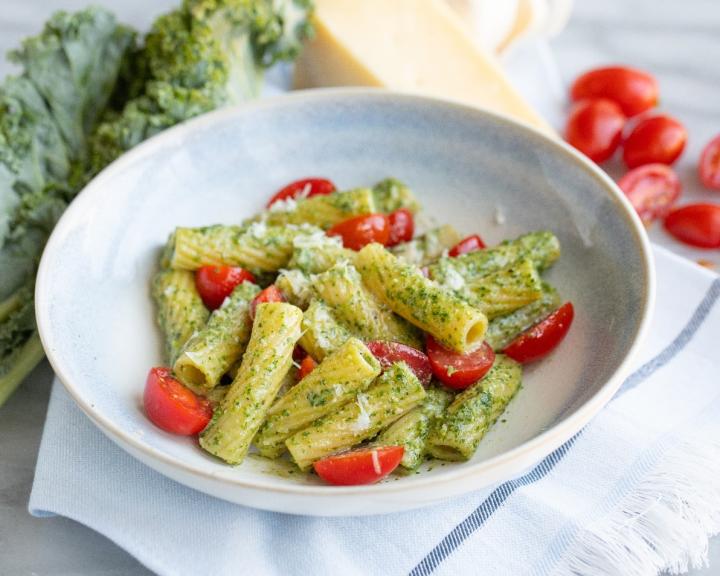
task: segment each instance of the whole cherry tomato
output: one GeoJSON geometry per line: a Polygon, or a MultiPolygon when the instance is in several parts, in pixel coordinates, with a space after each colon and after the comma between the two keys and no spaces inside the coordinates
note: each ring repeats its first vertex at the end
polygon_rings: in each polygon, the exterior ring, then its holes
{"type": "Polygon", "coordinates": [[[343,242],[344,247],[354,250],[359,250],[368,244],[375,242],[379,243],[383,245],[387,245],[390,235],[390,228],[387,216],[378,213],[357,216],[341,222],[330,228],[326,233],[330,236],[340,236],[343,242]]]}
{"type": "Polygon", "coordinates": [[[715,190],[720,190],[720,134],[705,147],[702,153],[699,166],[699,173],[701,181],[705,187],[715,190]]]}
{"type": "Polygon", "coordinates": [[[360,485],[374,483],[390,474],[400,463],[404,454],[404,446],[385,446],[383,447],[370,447],[353,450],[324,458],[315,462],[313,466],[317,474],[327,482],[336,485],[360,485]]]}
{"type": "Polygon", "coordinates": [[[196,286],[201,297],[204,303],[208,309],[213,310],[219,308],[227,296],[231,294],[236,286],[246,281],[255,282],[255,278],[250,272],[240,267],[226,266],[203,266],[196,271],[195,278],[196,286]]]}
{"type": "Polygon", "coordinates": [[[584,99],[605,98],[613,101],[619,105],[625,116],[632,117],[653,107],[657,104],[659,92],[658,84],[654,77],[643,71],[627,67],[614,66],[600,68],[588,71],[577,78],[571,89],[571,98],[575,101],[584,99]]]}
{"type": "Polygon", "coordinates": [[[716,204],[699,203],[699,204],[686,205],[671,212],[665,220],[664,224],[667,231],[680,241],[699,248],[720,248],[720,205],[716,204]]]}
{"type": "Polygon", "coordinates": [[[144,394],[144,408],[149,419],[158,427],[168,432],[180,435],[193,435],[202,431],[207,425],[212,417],[213,412],[209,401],[197,395],[173,377],[170,369],[162,367],[155,367],[150,370],[146,382],[144,394]]]}
{"type": "Polygon", "coordinates": [[[428,335],[426,341],[427,354],[434,374],[439,380],[449,387],[456,389],[465,389],[479,381],[491,368],[495,358],[492,348],[485,342],[475,351],[464,354],[457,353],[443,347],[428,335]]]}
{"type": "Polygon", "coordinates": [[[307,178],[292,182],[277,192],[270,200],[267,205],[268,209],[276,202],[289,199],[307,198],[317,195],[325,195],[334,192],[336,188],[333,182],[327,179],[321,178],[307,178]]]}
{"type": "Polygon", "coordinates": [[[655,220],[664,218],[671,210],[681,193],[682,187],[679,178],[671,168],[663,164],[647,164],[631,170],[618,181],[618,185],[626,195],[644,223],[648,224],[655,220]]]}
{"type": "Polygon", "coordinates": [[[574,309],[572,303],[567,302],[544,319],[515,338],[503,351],[508,356],[521,363],[528,363],[543,358],[558,346],[566,336],[574,317],[574,309]]]}
{"type": "Polygon", "coordinates": [[[646,164],[659,163],[670,165],[674,163],[682,153],[687,141],[687,131],[679,121],[667,115],[658,115],[641,120],[632,131],[623,144],[623,160],[630,169],[646,164]]]}
{"type": "Polygon", "coordinates": [[[450,257],[456,257],[463,254],[480,250],[487,247],[479,235],[475,234],[466,237],[459,242],[449,250],[448,255],[450,257]]]}
{"type": "Polygon", "coordinates": [[[414,220],[412,212],[405,208],[401,208],[393,212],[388,215],[389,233],[389,237],[386,246],[394,246],[402,242],[406,242],[411,241],[414,233],[414,220]]]}
{"type": "Polygon", "coordinates": [[[595,162],[600,163],[610,159],[621,142],[623,129],[625,125],[626,119],[620,107],[612,101],[607,99],[595,99],[591,100],[581,100],[574,105],[567,122],[565,138],[568,142],[595,162]]]}

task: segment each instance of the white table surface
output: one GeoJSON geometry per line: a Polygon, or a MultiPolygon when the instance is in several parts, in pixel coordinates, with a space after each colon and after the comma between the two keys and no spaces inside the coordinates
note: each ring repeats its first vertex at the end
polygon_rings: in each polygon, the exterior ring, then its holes
{"type": "MultiPolygon", "coordinates": [[[[552,44],[563,79],[567,82],[584,69],[604,63],[626,63],[651,70],[660,79],[662,107],[682,120],[690,131],[689,145],[677,168],[685,183],[686,200],[720,201],[720,194],[703,191],[697,181],[696,162],[703,145],[720,130],[720,0],[604,0],[576,0],[576,8],[568,28],[552,44]]],[[[52,377],[50,367],[43,361],[0,412],[0,575],[133,575],[150,573],[131,557],[104,537],[83,526],[65,518],[35,519],[28,514],[27,505],[52,377]]],[[[53,10],[59,8],[74,10],[87,6],[89,0],[0,0],[0,53],[15,46],[22,38],[35,33],[53,10]]],[[[179,0],[94,0],[99,4],[111,6],[121,19],[140,28],[146,28],[155,15],[177,4],[179,0]]],[[[702,257],[720,264],[720,250],[702,254],[680,246],[657,227],[650,232],[653,239],[693,259],[702,257]]],[[[710,568],[691,572],[693,576],[720,574],[720,537],[711,541],[710,568]]],[[[12,70],[6,63],[0,62],[0,78],[12,70]]],[[[608,168],[614,176],[620,172],[619,164],[608,168]]]]}

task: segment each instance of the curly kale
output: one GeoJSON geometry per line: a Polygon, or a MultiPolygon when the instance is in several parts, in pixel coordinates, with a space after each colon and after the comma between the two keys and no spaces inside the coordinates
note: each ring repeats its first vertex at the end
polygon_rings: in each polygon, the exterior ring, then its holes
{"type": "Polygon", "coordinates": [[[94,7],[72,14],[60,11],[51,17],[40,34],[23,42],[9,57],[24,69],[18,77],[7,77],[0,86],[0,296],[0,406],[43,355],[34,322],[33,284],[35,272],[47,238],[70,200],[90,178],[125,151],[166,128],[213,109],[253,97],[259,94],[264,69],[278,61],[293,59],[310,31],[308,16],[311,9],[309,0],[185,0],[179,8],[158,18],[142,44],[133,30],[119,24],[110,12],[94,7]]]}

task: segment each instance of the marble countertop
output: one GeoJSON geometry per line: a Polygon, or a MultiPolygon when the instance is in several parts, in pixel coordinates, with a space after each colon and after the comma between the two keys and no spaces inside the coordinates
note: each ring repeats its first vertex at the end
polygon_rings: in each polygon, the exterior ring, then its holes
{"type": "MultiPolygon", "coordinates": [[[[720,201],[720,196],[701,189],[696,174],[696,163],[703,145],[720,131],[720,44],[720,3],[716,0],[687,0],[683,2],[658,2],[654,0],[576,0],[576,7],[568,27],[552,44],[562,78],[567,82],[580,72],[592,66],[608,63],[626,63],[650,70],[658,77],[661,87],[662,108],[685,122],[690,134],[689,146],[677,167],[685,185],[685,200],[690,201],[720,201]]],[[[35,519],[28,514],[27,505],[52,377],[48,364],[44,361],[0,411],[0,574],[50,575],[73,574],[106,576],[150,574],[140,564],[113,543],[90,529],[66,518],[35,519]]],[[[0,53],[16,46],[22,38],[37,32],[42,22],[57,8],[78,9],[87,5],[89,0],[4,0],[0,16],[0,53]]],[[[154,0],[148,3],[137,0],[94,0],[113,8],[121,20],[145,29],[155,16],[176,4],[178,0],[154,0]]],[[[650,231],[652,239],[694,260],[705,258],[720,265],[720,251],[705,253],[684,248],[667,236],[658,226],[650,231]]],[[[711,541],[710,568],[690,572],[695,576],[707,576],[720,573],[720,537],[711,541]]],[[[12,70],[4,63],[0,63],[0,78],[12,70]]],[[[611,174],[618,175],[621,169],[617,164],[607,168],[611,174]]]]}

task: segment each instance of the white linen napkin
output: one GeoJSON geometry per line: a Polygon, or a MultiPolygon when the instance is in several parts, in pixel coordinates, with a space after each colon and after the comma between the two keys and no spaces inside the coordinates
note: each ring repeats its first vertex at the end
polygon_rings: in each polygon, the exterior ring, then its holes
{"type": "Polygon", "coordinates": [[[718,342],[720,323],[720,278],[660,248],[654,249],[658,273],[657,313],[634,369],[613,401],[581,432],[523,476],[499,486],[421,510],[377,517],[347,518],[315,518],[264,512],[230,504],[177,484],[141,464],[108,440],[84,415],[57,382],[53,388],[29,507],[34,515],[60,514],[74,519],[106,535],[154,571],[164,575],[287,575],[490,574],[499,576],[532,574],[647,575],[664,569],[683,571],[704,561],[709,534],[720,532],[720,361],[718,342]]]}

